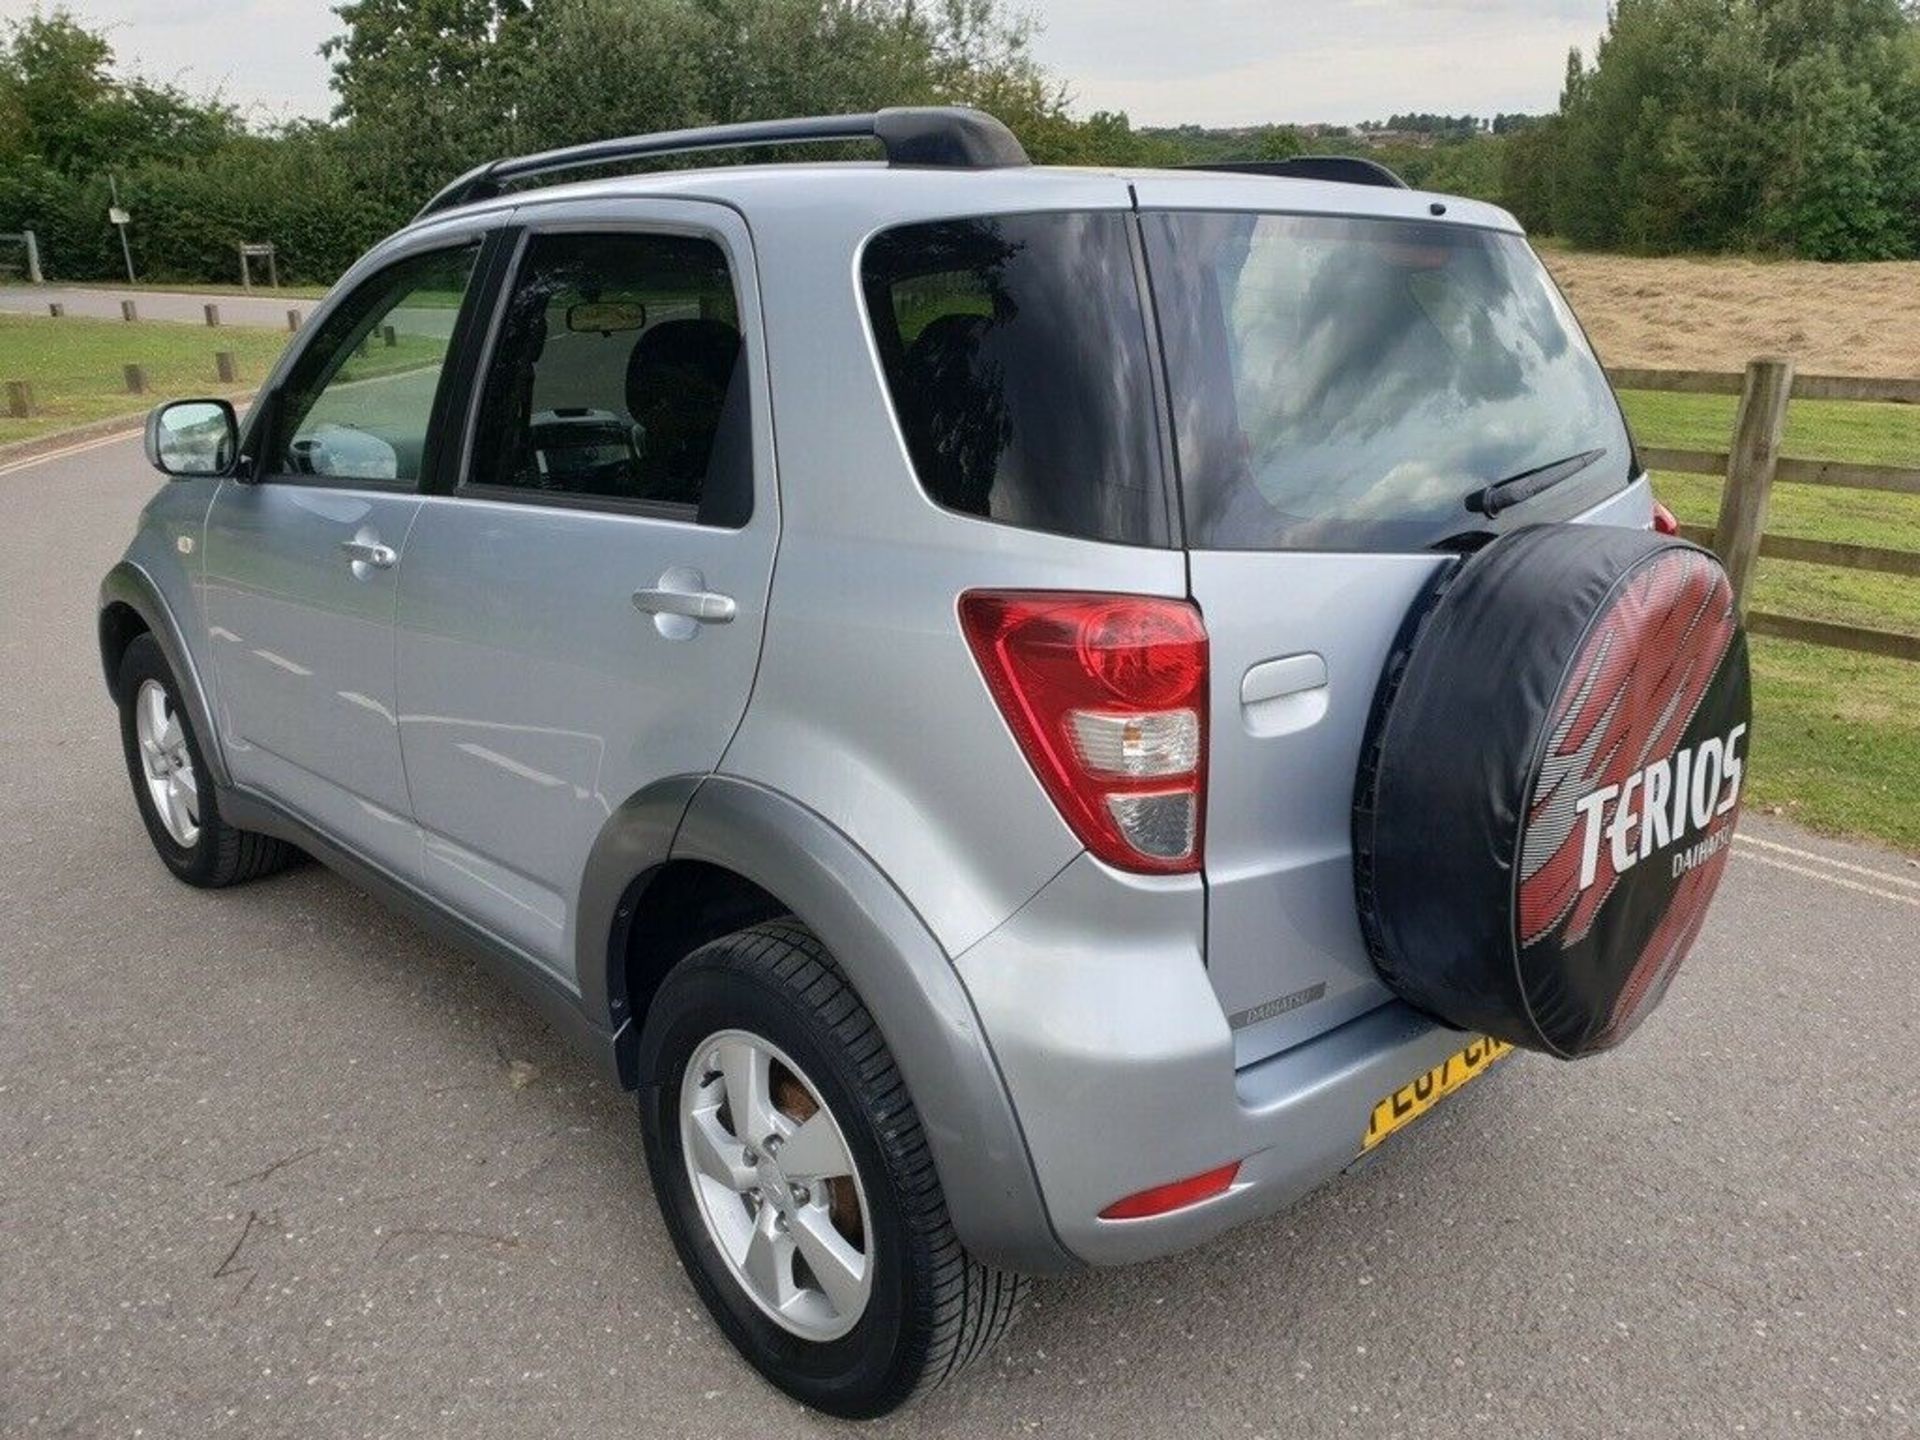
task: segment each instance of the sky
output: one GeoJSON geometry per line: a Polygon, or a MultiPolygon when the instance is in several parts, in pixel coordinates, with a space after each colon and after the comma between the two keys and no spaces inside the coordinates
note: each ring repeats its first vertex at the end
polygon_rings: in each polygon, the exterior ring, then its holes
{"type": "MultiPolygon", "coordinates": [[[[1042,24],[1035,53],[1072,88],[1075,111],[1125,110],[1137,126],[1191,123],[1220,126],[1276,122],[1352,122],[1410,111],[1483,114],[1554,109],[1569,47],[1590,48],[1605,24],[1607,0],[1028,0],[1026,7],[1042,24]]],[[[217,88],[260,121],[326,114],[331,105],[327,66],[316,50],[338,27],[327,0],[65,0],[77,16],[109,28],[122,67],[199,93],[217,88]]],[[[0,0],[0,19],[20,19],[34,8],[30,0],[0,0]]]]}

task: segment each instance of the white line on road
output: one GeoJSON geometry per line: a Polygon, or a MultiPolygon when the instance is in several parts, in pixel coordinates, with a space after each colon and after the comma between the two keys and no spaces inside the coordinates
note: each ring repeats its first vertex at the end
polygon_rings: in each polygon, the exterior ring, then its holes
{"type": "Polygon", "coordinates": [[[1920,879],[1901,876],[1832,857],[1747,835],[1738,836],[1741,846],[1752,846],[1794,857],[1799,860],[1814,862],[1868,878],[1882,883],[1905,887],[1920,891],[1920,879]]]}
{"type": "Polygon", "coordinates": [[[0,466],[0,476],[10,475],[43,463],[60,459],[137,437],[143,432],[136,428],[117,432],[56,450],[46,452],[0,466]]]}
{"type": "Polygon", "coordinates": [[[1748,850],[1744,852],[1746,859],[1785,871],[1820,880],[1853,891],[1920,908],[1920,897],[1874,887],[1828,872],[1778,859],[1748,850]]]}

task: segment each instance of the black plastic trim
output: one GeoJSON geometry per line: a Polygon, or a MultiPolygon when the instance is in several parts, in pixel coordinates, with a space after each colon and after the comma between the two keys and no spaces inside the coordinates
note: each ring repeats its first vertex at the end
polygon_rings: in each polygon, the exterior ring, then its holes
{"type": "Polygon", "coordinates": [[[1411,188],[1403,178],[1380,162],[1360,157],[1329,155],[1308,155],[1273,161],[1226,161],[1192,164],[1178,167],[1187,170],[1232,173],[1281,178],[1302,179],[1405,190],[1411,188]]]}

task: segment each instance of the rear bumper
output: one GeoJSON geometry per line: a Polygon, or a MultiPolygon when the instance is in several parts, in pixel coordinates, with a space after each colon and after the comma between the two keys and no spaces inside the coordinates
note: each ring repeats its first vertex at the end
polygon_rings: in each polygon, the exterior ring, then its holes
{"type": "Polygon", "coordinates": [[[1289,1050],[1236,1071],[1232,1035],[1200,958],[1202,898],[1198,882],[1123,878],[1084,855],[1020,912],[957,962],[1013,1100],[1054,1231],[1077,1258],[1098,1266],[1147,1260],[1201,1243],[1232,1227],[1284,1208],[1343,1169],[1359,1154],[1374,1103],[1457,1052],[1468,1039],[1393,1001],[1289,1050]],[[1103,1221],[1099,1212],[1125,1196],[1238,1161],[1241,1169],[1230,1191],[1164,1217],[1103,1221]]]}

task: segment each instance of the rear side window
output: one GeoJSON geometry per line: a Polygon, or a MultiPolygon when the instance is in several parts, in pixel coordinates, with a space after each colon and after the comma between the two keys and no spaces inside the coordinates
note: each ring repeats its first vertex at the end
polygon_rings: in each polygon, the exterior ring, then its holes
{"type": "Polygon", "coordinates": [[[532,236],[516,276],[483,395],[469,487],[533,500],[646,507],[668,516],[727,526],[745,524],[752,502],[750,406],[735,293],[725,252],[710,239],[672,234],[567,232],[532,236]]]}
{"type": "Polygon", "coordinates": [[[1189,546],[1222,549],[1413,550],[1435,545],[1462,532],[1570,519],[1626,486],[1633,466],[1629,436],[1606,378],[1560,295],[1523,239],[1515,235],[1420,221],[1194,212],[1148,214],[1142,218],[1166,358],[1189,546]],[[1464,499],[1503,479],[1597,450],[1602,455],[1573,478],[1488,520],[1467,511],[1464,499]]]}
{"type": "Polygon", "coordinates": [[[1061,213],[980,218],[908,226],[885,232],[868,244],[862,266],[864,289],[892,403],[920,483],[935,502],[951,510],[1022,527],[1094,540],[1162,547],[1172,543],[1172,518],[1160,455],[1146,326],[1126,216],[1118,213],[1061,213]]]}

